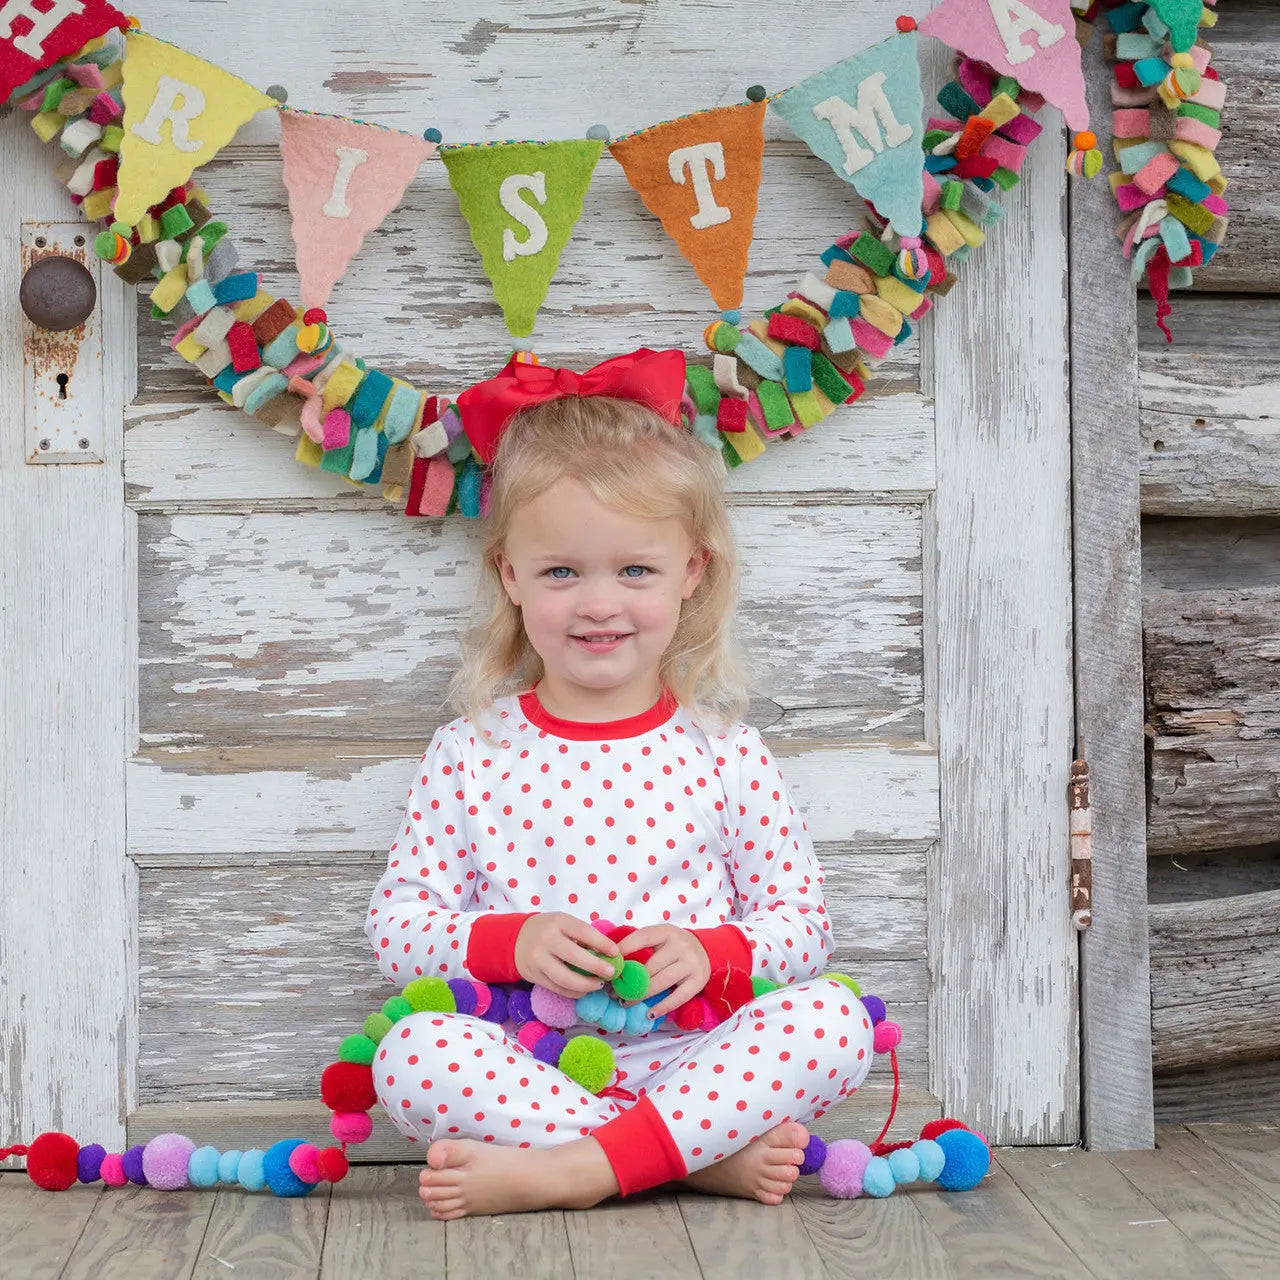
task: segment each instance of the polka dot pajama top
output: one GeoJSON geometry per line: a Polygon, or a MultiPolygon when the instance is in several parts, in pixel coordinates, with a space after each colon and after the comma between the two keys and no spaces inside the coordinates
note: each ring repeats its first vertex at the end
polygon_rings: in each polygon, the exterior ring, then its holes
{"type": "Polygon", "coordinates": [[[744,724],[710,734],[668,696],[640,715],[606,723],[565,722],[549,714],[532,692],[498,701],[491,743],[464,717],[439,728],[410,789],[405,818],[371,902],[365,928],[384,976],[400,987],[419,976],[517,982],[513,948],[521,925],[535,911],[558,911],[635,926],[668,922],[695,933],[712,963],[707,995],[729,1016],[712,1031],[680,1032],[669,1019],[644,1037],[604,1033],[615,1051],[618,1087],[639,1100],[592,1096],[489,1023],[465,1014],[420,1013],[401,1020],[382,1042],[373,1069],[379,1097],[397,1127],[414,1141],[456,1135],[512,1145],[552,1145],[590,1134],[604,1147],[624,1195],[674,1179],[723,1158],[782,1121],[816,1116],[860,1086],[870,1066],[873,1034],[860,1002],[836,981],[819,977],[833,949],[820,872],[804,823],[790,803],[780,772],[758,733],[744,724]],[[752,975],[793,985],[752,1000],[752,975]]]}

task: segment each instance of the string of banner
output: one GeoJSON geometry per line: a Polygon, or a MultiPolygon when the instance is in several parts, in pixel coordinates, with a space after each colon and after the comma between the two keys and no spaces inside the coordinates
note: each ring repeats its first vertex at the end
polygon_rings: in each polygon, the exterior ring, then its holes
{"type": "Polygon", "coordinates": [[[1090,178],[1101,170],[1102,154],[1089,124],[1080,51],[1096,15],[1105,11],[1115,66],[1113,144],[1120,168],[1109,177],[1125,219],[1119,231],[1136,280],[1148,278],[1163,329],[1169,289],[1190,285],[1191,269],[1212,257],[1226,229],[1225,182],[1214,158],[1223,93],[1199,30],[1215,24],[1214,0],[1099,0],[1078,10],[1067,0],[945,0],[919,23],[900,17],[895,34],[770,97],[756,85],[745,103],[714,107],[610,140],[601,128],[580,139],[447,145],[436,128],[418,136],[367,122],[285,106],[282,89],[266,94],[215,65],[151,35],[103,0],[58,0],[39,11],[32,0],[10,0],[0,36],[0,97],[30,111],[32,129],[64,155],[60,175],[87,218],[105,223],[94,248],[126,282],[151,282],[152,313],[176,324],[171,346],[210,380],[221,398],[294,438],[298,460],[381,490],[413,515],[484,514],[490,461],[451,402],[366,365],[335,338],[323,308],[366,237],[398,205],[423,160],[439,153],[511,335],[529,336],[605,147],[703,282],[722,316],[704,331],[712,365],[688,364],[685,410],[689,427],[735,466],[759,456],[770,441],[793,438],[865,392],[869,372],[955,282],[955,272],[1003,213],[998,198],[1016,185],[1045,101],[1059,108],[1075,134],[1067,169],[1090,178]],[[740,309],[761,179],[765,109],[771,109],[869,206],[861,227],[836,239],[779,305],[745,324],[740,309]],[[234,241],[191,176],[263,109],[277,110],[302,306],[266,293],[256,272],[240,267],[234,241]],[[917,43],[920,31],[957,51],[956,77],[937,94],[941,115],[925,115],[917,43]],[[125,31],[123,52],[105,37],[125,31]]]}

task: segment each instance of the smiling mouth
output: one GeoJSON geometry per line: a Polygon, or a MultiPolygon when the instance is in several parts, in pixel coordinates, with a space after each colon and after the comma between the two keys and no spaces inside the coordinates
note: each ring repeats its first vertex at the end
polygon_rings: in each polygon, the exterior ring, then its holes
{"type": "Polygon", "coordinates": [[[572,637],[586,643],[608,643],[627,638],[633,633],[592,633],[584,635],[576,635],[572,637]]]}

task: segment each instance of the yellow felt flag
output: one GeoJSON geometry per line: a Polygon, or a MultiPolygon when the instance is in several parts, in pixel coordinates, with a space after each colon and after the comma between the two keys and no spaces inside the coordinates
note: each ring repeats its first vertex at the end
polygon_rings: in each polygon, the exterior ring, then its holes
{"type": "Polygon", "coordinates": [[[260,110],[279,106],[275,100],[228,72],[162,40],[135,31],[128,34],[123,72],[124,132],[120,147],[119,191],[114,217],[133,226],[174,188],[184,184],[196,168],[208,162],[232,138],[240,126],[260,110]]]}

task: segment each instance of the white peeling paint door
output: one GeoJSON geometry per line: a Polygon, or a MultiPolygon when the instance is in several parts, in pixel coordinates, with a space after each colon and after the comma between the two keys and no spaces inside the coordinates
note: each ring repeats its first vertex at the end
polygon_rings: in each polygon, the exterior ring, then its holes
{"type": "MultiPolygon", "coordinates": [[[[96,1133],[127,1111],[136,1135],[194,1104],[242,1126],[308,1098],[338,1039],[383,996],[360,926],[417,756],[447,712],[439,705],[471,595],[477,532],[464,520],[420,521],[294,461],[289,440],[223,406],[167,346],[143,303],[123,437],[123,485],[109,458],[94,511],[116,534],[108,577],[125,601],[61,658],[43,630],[16,639],[30,681],[49,659],[69,687],[106,695],[118,729],[83,746],[83,722],[36,698],[4,709],[6,793],[41,798],[14,808],[26,845],[5,844],[5,892],[21,873],[22,946],[5,942],[4,989],[7,1108],[29,1130],[63,1107],[96,1133]],[[67,778],[89,766],[128,813],[104,800],[93,820],[93,877],[65,874],[66,829],[52,818],[67,778]],[[68,992],[46,957],[75,965],[82,938],[109,991],[68,992]],[[20,740],[38,727],[57,766],[47,779],[21,761],[20,740]],[[97,1049],[68,1071],[65,1046],[88,1017],[97,1049]],[[45,914],[56,902],[79,934],[45,914]]],[[[741,629],[758,675],[753,715],[780,759],[825,862],[841,965],[885,998],[903,1025],[907,1093],[940,1102],[999,1141],[1073,1142],[1079,1122],[1075,948],[1067,906],[1066,781],[1071,752],[1069,497],[1061,141],[1048,129],[994,234],[922,329],[877,369],[870,397],[732,474],[733,511],[746,562],[741,629]]],[[[362,6],[320,0],[301,26],[284,6],[235,0],[200,7],[155,0],[138,11],[145,26],[259,85],[284,84],[293,104],[416,130],[436,124],[449,140],[578,136],[597,121],[616,134],[737,96],[751,81],[777,88],[890,31],[897,9],[875,0],[787,11],[667,2],[567,10],[551,3],[362,6]]],[[[445,394],[496,370],[510,346],[441,166],[432,161],[357,259],[331,301],[332,323],[371,364],[445,394]]],[[[700,284],[605,157],[532,340],[543,360],[580,368],[640,344],[696,350],[710,308],[700,284]]],[[[771,121],[745,311],[772,306],[858,216],[846,187],[771,121]]],[[[216,211],[272,294],[297,291],[273,120],[254,123],[203,175],[216,211]]],[[[29,612],[47,591],[5,546],[5,566],[29,612]]],[[[884,1110],[847,1108],[849,1131],[875,1136],[884,1110]]],[[[7,121],[4,155],[49,164],[7,121]]],[[[31,487],[5,530],[46,510],[31,487]]],[[[112,328],[117,358],[134,350],[129,323],[112,328]]],[[[40,171],[41,208],[66,202],[40,171]]],[[[7,189],[9,222],[32,215],[7,189]]]]}

